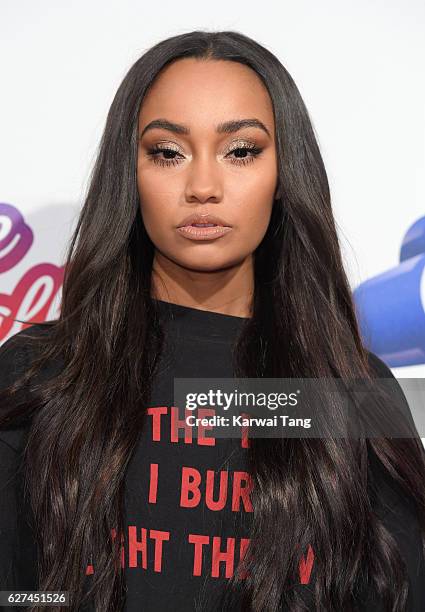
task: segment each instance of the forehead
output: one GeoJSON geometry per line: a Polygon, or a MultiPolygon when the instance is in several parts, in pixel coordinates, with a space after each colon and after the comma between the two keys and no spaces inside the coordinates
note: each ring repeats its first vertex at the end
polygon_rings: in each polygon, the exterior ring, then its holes
{"type": "Polygon", "coordinates": [[[188,125],[194,130],[198,127],[210,128],[223,121],[251,117],[259,118],[269,129],[272,135],[274,131],[274,120],[272,103],[267,89],[261,80],[252,69],[238,62],[219,60],[199,60],[192,58],[185,58],[176,61],[164,68],[158,75],[145,96],[139,114],[139,127],[145,126],[151,120],[162,117],[188,125]]]}

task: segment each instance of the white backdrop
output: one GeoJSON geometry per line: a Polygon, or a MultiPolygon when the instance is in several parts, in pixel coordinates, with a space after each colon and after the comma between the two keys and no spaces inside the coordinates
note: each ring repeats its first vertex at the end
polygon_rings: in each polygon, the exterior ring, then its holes
{"type": "MultiPolygon", "coordinates": [[[[347,2],[336,0],[250,3],[237,1],[145,3],[125,0],[102,2],[7,1],[0,4],[0,61],[1,73],[0,126],[0,201],[17,209],[34,235],[31,249],[22,248],[20,261],[0,271],[0,319],[19,303],[19,313],[31,312],[31,304],[41,286],[47,299],[45,310],[52,314],[59,299],[57,291],[65,247],[82,201],[86,183],[110,104],[118,86],[131,64],[150,46],[163,38],[195,29],[237,30],[254,38],[276,54],[294,78],[309,109],[328,172],[344,258],[353,290],[362,282],[397,265],[403,237],[410,226],[425,214],[424,160],[425,156],[425,92],[423,61],[425,50],[425,5],[422,0],[388,0],[347,2]]],[[[397,377],[425,376],[425,364],[392,369],[397,377]]],[[[20,328],[19,324],[0,336],[0,343],[20,328]]]]}

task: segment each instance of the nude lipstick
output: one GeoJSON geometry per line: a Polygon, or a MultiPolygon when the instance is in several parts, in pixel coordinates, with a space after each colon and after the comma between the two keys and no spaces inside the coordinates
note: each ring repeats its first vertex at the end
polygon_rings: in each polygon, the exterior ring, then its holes
{"type": "Polygon", "coordinates": [[[209,240],[218,238],[232,231],[232,226],[221,218],[215,215],[206,213],[204,214],[192,214],[185,218],[176,228],[181,235],[192,240],[209,240]]]}

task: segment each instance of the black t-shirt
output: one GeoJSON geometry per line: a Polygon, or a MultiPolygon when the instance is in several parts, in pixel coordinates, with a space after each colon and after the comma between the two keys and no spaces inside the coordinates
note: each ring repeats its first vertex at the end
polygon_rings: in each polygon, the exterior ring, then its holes
{"type": "MultiPolygon", "coordinates": [[[[248,447],[246,438],[213,438],[208,428],[192,436],[188,426],[184,437],[184,410],[174,405],[174,378],[232,378],[231,348],[243,323],[243,318],[186,307],[157,300],[166,330],[166,342],[153,383],[151,399],[136,449],[128,466],[125,477],[125,536],[122,559],[126,579],[127,597],[124,612],[168,612],[171,608],[180,612],[216,612],[221,592],[249,545],[249,527],[252,514],[250,495],[251,484],[246,460],[248,447]]],[[[22,502],[22,481],[19,460],[25,436],[25,430],[0,431],[0,590],[37,590],[36,548],[32,535],[28,508],[22,502]]],[[[411,505],[377,468],[374,475],[379,491],[383,520],[396,539],[407,562],[411,587],[408,612],[425,611],[425,572],[417,518],[411,505]]],[[[29,364],[32,356],[24,342],[19,342],[18,334],[3,345],[0,351],[0,389],[11,383],[29,364]]],[[[314,551],[310,550],[300,561],[298,590],[310,602],[315,573],[314,551]]],[[[392,373],[382,361],[370,352],[370,358],[378,377],[393,378],[392,373]]],[[[378,612],[379,608],[371,594],[363,612],[378,612]]],[[[92,564],[88,563],[86,573],[88,584],[96,570],[95,558],[92,564]]],[[[37,325],[24,331],[37,334],[37,325]]]]}

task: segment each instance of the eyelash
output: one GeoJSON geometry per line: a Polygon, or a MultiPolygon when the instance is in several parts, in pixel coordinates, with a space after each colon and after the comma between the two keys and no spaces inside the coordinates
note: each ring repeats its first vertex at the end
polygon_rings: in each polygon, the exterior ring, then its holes
{"type": "MultiPolygon", "coordinates": [[[[150,157],[152,162],[162,166],[174,166],[180,163],[176,158],[166,160],[158,158],[158,154],[165,152],[170,152],[178,154],[179,153],[172,148],[155,146],[148,150],[148,157],[150,157]]],[[[252,153],[249,157],[236,159],[238,160],[231,162],[237,165],[245,165],[254,161],[264,149],[254,146],[240,146],[228,152],[228,154],[243,150],[252,153]]]]}

